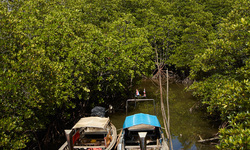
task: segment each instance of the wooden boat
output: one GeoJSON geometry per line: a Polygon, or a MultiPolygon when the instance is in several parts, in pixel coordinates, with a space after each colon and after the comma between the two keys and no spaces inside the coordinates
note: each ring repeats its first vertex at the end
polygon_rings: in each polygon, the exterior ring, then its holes
{"type": "MultiPolygon", "coordinates": [[[[162,131],[161,126],[158,119],[155,115],[146,114],[142,113],[138,113],[130,116],[127,116],[125,120],[123,125],[123,129],[120,136],[119,137],[119,143],[117,143],[117,149],[120,150],[135,150],[139,149],[144,150],[154,149],[165,150],[169,150],[169,147],[166,139],[163,132],[162,131]]],[[[150,100],[155,101],[152,99],[129,99],[131,100],[127,100],[127,105],[129,101],[141,101],[150,100]]],[[[128,106],[125,107],[128,108],[128,106]]]]}
{"type": "Polygon", "coordinates": [[[94,149],[99,150],[104,149],[108,150],[112,149],[116,142],[117,138],[117,132],[115,126],[110,122],[109,118],[102,117],[98,117],[94,116],[96,117],[89,117],[81,118],[74,126],[71,130],[65,130],[66,137],[67,141],[58,149],[61,150],[76,150],[74,149],[81,150],[90,150],[94,149]]]}

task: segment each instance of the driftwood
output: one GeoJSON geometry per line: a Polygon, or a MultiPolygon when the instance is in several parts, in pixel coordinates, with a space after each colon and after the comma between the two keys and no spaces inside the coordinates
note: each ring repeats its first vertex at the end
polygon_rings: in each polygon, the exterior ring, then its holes
{"type": "Polygon", "coordinates": [[[219,137],[217,136],[212,138],[206,139],[202,139],[200,135],[198,135],[200,138],[201,139],[197,141],[201,143],[206,142],[210,142],[215,140],[219,140],[219,137]]]}
{"type": "MultiPolygon", "coordinates": [[[[218,137],[219,133],[218,133],[215,135],[216,136],[208,139],[202,139],[202,138],[198,133],[198,135],[200,139],[201,140],[196,141],[201,143],[206,142],[211,142],[211,144],[216,144],[212,142],[216,140],[219,140],[219,135],[218,137]]],[[[228,122],[223,122],[223,124],[219,127],[221,128],[225,128],[228,124],[228,122]]]]}

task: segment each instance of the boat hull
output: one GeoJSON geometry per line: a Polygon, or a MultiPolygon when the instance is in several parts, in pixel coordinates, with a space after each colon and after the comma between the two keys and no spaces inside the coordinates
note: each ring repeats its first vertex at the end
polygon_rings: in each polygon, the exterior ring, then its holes
{"type": "MultiPolygon", "coordinates": [[[[127,135],[126,130],[123,130],[122,133],[121,138],[120,136],[119,142],[117,146],[117,150],[140,150],[142,149],[140,144],[141,144],[139,139],[137,138],[128,138],[127,135]],[[131,140],[128,140],[129,139],[131,140]]],[[[146,143],[145,149],[148,150],[156,150],[154,149],[161,150],[169,150],[168,142],[167,141],[164,136],[164,135],[160,128],[159,131],[161,135],[154,141],[149,138],[150,135],[146,137],[145,143],[146,143]]],[[[149,133],[152,131],[145,131],[145,130],[143,131],[149,133]]]]}
{"type": "Polygon", "coordinates": [[[161,125],[160,124],[156,116],[147,114],[139,113],[140,114],[136,114],[129,116],[127,116],[124,122],[121,136],[119,136],[119,142],[117,148],[119,150],[138,150],[136,149],[145,150],[154,149],[165,150],[169,150],[168,144],[166,139],[162,131],[161,125]]]}
{"type": "MultiPolygon", "coordinates": [[[[75,144],[74,146],[70,147],[67,141],[58,149],[61,150],[68,150],[75,149],[79,150],[94,149],[102,149],[109,150],[113,149],[113,148],[116,143],[117,137],[117,133],[116,128],[111,122],[110,125],[110,134],[111,132],[109,139],[110,137],[111,141],[109,141],[108,146],[104,146],[106,145],[108,141],[106,139],[108,135],[108,133],[106,137],[104,137],[103,141],[92,138],[89,143],[84,143],[83,145],[79,144],[75,144]]],[[[80,141],[84,141],[86,139],[78,139],[76,142],[76,143],[80,141]]],[[[96,137],[95,133],[93,133],[93,138],[94,136],[96,137]]],[[[81,138],[81,135],[80,136],[81,138]]]]}

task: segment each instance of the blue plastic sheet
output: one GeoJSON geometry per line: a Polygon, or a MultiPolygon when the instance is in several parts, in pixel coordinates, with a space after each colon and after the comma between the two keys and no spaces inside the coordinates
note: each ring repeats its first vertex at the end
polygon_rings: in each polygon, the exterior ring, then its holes
{"type": "Polygon", "coordinates": [[[127,116],[123,125],[123,129],[124,129],[137,125],[144,124],[153,126],[157,127],[161,127],[161,126],[159,122],[159,121],[156,116],[147,114],[139,113],[140,114],[130,115],[132,116],[127,116]]]}

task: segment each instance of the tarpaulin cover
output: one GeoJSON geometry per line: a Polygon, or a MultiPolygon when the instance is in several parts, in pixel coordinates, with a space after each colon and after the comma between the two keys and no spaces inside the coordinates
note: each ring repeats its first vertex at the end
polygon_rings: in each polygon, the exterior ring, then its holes
{"type": "Polygon", "coordinates": [[[105,129],[109,122],[110,121],[109,118],[95,117],[84,117],[86,118],[81,118],[75,125],[73,128],[73,129],[77,128],[86,127],[92,127],[105,129]]]}
{"type": "Polygon", "coordinates": [[[123,129],[124,129],[134,126],[142,124],[149,125],[156,127],[161,127],[160,123],[159,122],[159,121],[156,116],[147,114],[139,113],[140,114],[130,115],[132,116],[127,116],[123,125],[123,129]]]}
{"type": "Polygon", "coordinates": [[[91,116],[105,117],[105,108],[100,106],[98,106],[94,107],[91,111],[91,116]]]}

